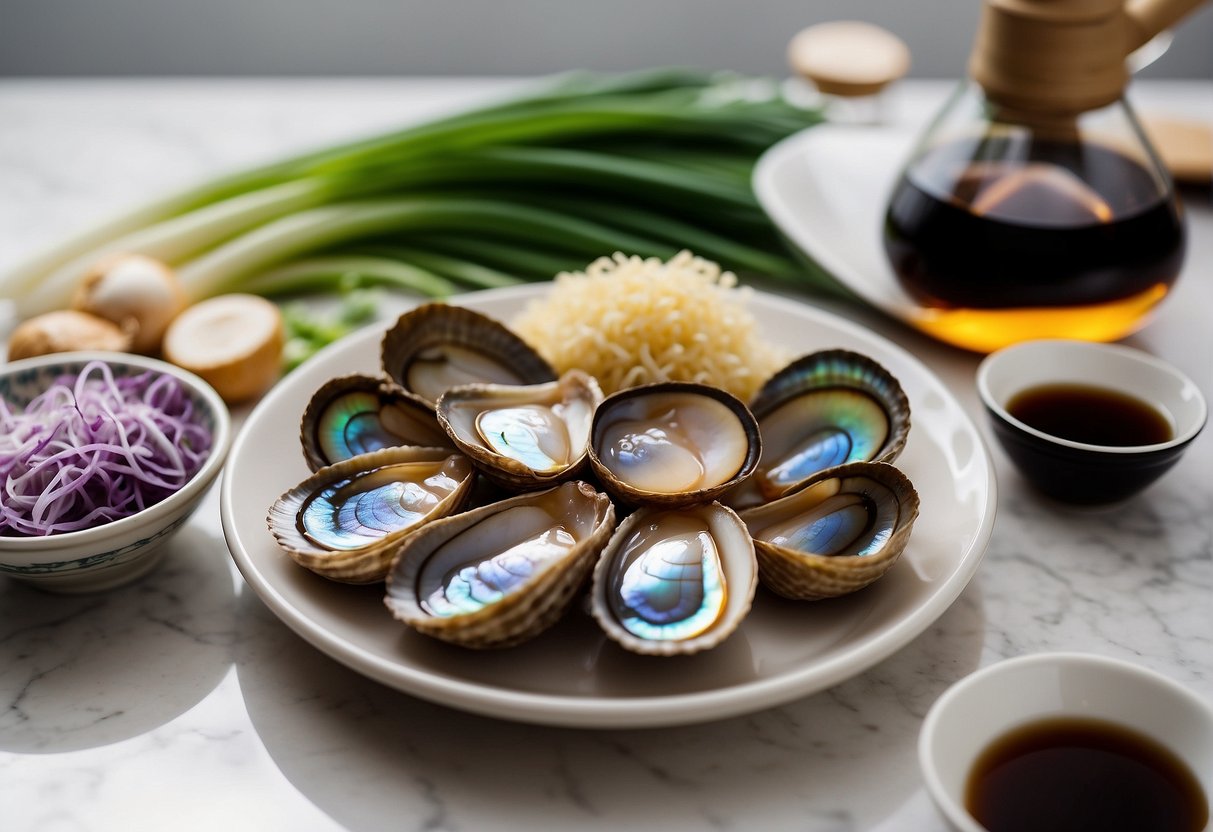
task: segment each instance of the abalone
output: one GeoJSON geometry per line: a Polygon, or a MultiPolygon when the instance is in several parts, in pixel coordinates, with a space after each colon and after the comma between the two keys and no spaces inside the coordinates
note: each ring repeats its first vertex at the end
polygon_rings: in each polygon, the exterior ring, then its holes
{"type": "Polygon", "coordinates": [[[779,497],[818,472],[838,465],[859,461],[894,461],[904,448],[910,428],[910,406],[898,381],[881,365],[863,354],[837,349],[812,353],[796,360],[769,379],[751,403],[763,442],[762,457],[748,487],[728,496],[729,504],[740,509],[779,497]]]}
{"type": "Polygon", "coordinates": [[[385,603],[394,616],[424,634],[468,648],[506,647],[526,641],[554,624],[569,609],[615,526],[614,508],[609,499],[585,482],[572,481],[542,492],[523,494],[431,524],[395,548],[395,558],[387,580],[385,603]]]}
{"type": "Polygon", "coordinates": [[[466,502],[476,475],[468,458],[444,448],[397,447],[364,454],[321,469],[279,498],[270,509],[266,522],[279,546],[297,563],[329,579],[349,583],[372,583],[384,579],[392,554],[384,545],[400,539],[430,521],[458,512],[466,502]]]}
{"type": "Polygon", "coordinates": [[[754,540],[760,579],[767,588],[790,599],[811,600],[840,596],[865,587],[884,575],[903,554],[919,511],[919,497],[910,480],[891,464],[860,462],[832,468],[811,477],[786,496],[765,505],[739,512],[754,540]]]}
{"type": "Polygon", "coordinates": [[[543,488],[578,475],[586,463],[592,415],[604,396],[596,381],[590,375],[572,369],[555,382],[522,386],[494,385],[469,385],[453,388],[440,397],[437,408],[438,421],[457,447],[472,459],[483,474],[502,486],[523,490],[543,488]]]}
{"type": "Polygon", "coordinates": [[[632,652],[655,655],[689,654],[714,647],[734,632],[751,607],[758,574],[753,544],[745,525],[731,509],[715,502],[679,508],[642,507],[620,525],[595,568],[591,593],[591,612],[608,637],[632,652]]]}
{"type": "Polygon", "coordinates": [[[397,384],[434,406],[441,394],[452,387],[475,383],[522,385],[554,381],[557,377],[551,366],[520,338],[498,321],[466,308],[438,303],[423,304],[402,315],[385,334],[381,350],[382,368],[397,384]]]}
{"type": "Polygon", "coordinates": [[[425,402],[384,378],[359,373],[331,379],[315,392],[301,419],[300,436],[305,458],[312,471],[365,453],[403,445],[430,447],[455,447],[438,423],[433,408],[425,402]]]}
{"type": "Polygon", "coordinates": [[[745,405],[721,389],[688,382],[668,382],[630,388],[606,398],[595,413],[591,434],[590,462],[594,472],[611,495],[631,504],[675,506],[706,502],[743,481],[754,469],[762,452],[757,423],[745,405]]]}

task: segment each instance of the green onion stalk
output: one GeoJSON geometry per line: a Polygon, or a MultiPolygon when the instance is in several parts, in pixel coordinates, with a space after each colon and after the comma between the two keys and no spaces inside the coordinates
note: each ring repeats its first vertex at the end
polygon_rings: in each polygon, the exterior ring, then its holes
{"type": "MultiPolygon", "coordinates": [[[[142,253],[174,266],[190,299],[237,291],[277,296],[316,292],[344,295],[376,286],[437,299],[463,291],[546,279],[615,252],[667,258],[686,248],[746,277],[777,279],[813,293],[835,289],[827,275],[788,252],[753,195],[749,178],[758,156],[774,142],[820,121],[820,114],[784,101],[773,84],[718,73],[667,69],[617,75],[577,72],[557,77],[524,97],[228,175],[155,201],[88,231],[0,277],[0,296],[12,299],[22,318],[65,306],[84,275],[103,258],[119,252],[142,253]]],[[[352,313],[332,325],[312,323],[294,306],[288,318],[303,337],[317,343],[361,319],[352,313]]],[[[360,313],[369,306],[362,299],[353,305],[360,313]]]]}

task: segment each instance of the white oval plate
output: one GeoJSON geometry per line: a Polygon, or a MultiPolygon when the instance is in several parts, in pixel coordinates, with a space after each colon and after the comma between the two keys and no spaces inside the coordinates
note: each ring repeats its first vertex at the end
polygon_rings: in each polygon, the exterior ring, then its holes
{"type": "Polygon", "coordinates": [[[885,256],[883,240],[884,215],[894,184],[913,147],[915,135],[907,130],[879,127],[824,124],[794,134],[769,148],[757,161],[751,182],[759,203],[786,239],[866,303],[929,334],[935,313],[916,304],[901,287],[885,256]]]}
{"type": "MultiPolygon", "coordinates": [[[[315,647],[360,673],[420,698],[482,714],[537,723],[589,727],[665,726],[722,718],[770,707],[827,688],[865,670],[907,644],[946,610],[978,569],[994,520],[995,488],[990,458],[974,425],[942,383],[912,356],[875,334],[836,317],[789,300],[755,292],[750,305],[766,337],[799,352],[842,346],[873,356],[900,379],[912,404],[914,426],[899,464],[921,492],[921,513],[905,556],[881,581],[850,597],[817,603],[792,603],[760,590],[752,611],[739,630],[717,649],[690,657],[660,658],[631,655],[607,640],[584,610],[576,609],[552,629],[525,645],[495,652],[468,651],[421,636],[393,620],[382,603],[382,588],[333,584],[297,566],[276,547],[264,521],[271,502],[308,475],[299,445],[298,424],[311,394],[330,377],[353,372],[378,372],[380,328],[362,331],[325,350],[278,385],[251,414],[232,448],[221,491],[222,519],[228,545],[244,578],[276,615],[315,647]]],[[[466,295],[454,300],[507,322],[547,287],[527,286],[466,295]]]]}

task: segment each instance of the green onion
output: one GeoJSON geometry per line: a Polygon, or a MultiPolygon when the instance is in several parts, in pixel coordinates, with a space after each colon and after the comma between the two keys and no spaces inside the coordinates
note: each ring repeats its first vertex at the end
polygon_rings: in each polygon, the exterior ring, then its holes
{"type": "Polygon", "coordinates": [[[309,306],[299,303],[288,304],[282,309],[285,332],[284,361],[286,371],[293,369],[323,347],[340,339],[357,327],[374,320],[380,301],[372,291],[341,286],[342,298],[340,306],[335,312],[319,312],[309,306]]]}
{"type": "Polygon", "coordinates": [[[82,277],[103,257],[118,251],[144,253],[175,267],[191,299],[234,290],[274,295],[304,292],[335,292],[351,285],[378,285],[430,297],[551,277],[612,252],[667,257],[686,247],[744,275],[782,279],[811,290],[832,289],[830,278],[785,250],[750,189],[749,177],[757,157],[771,144],[818,121],[819,114],[783,102],[773,85],[736,76],[686,70],[668,69],[618,75],[571,72],[522,97],[229,175],[154,202],[67,241],[0,278],[0,296],[13,298],[22,316],[65,306],[82,277]]]}
{"type": "Polygon", "coordinates": [[[422,234],[417,241],[429,250],[456,254],[526,280],[546,280],[560,272],[574,270],[583,267],[593,255],[558,252],[547,249],[540,242],[524,243],[514,243],[488,237],[470,238],[447,234],[422,234]]]}
{"type": "Polygon", "coordinates": [[[524,279],[472,261],[434,251],[402,246],[386,247],[371,250],[367,253],[380,255],[398,261],[402,261],[470,287],[479,289],[498,288],[524,283],[524,279]]]}
{"type": "Polygon", "coordinates": [[[433,297],[443,297],[457,293],[460,289],[455,284],[433,272],[396,259],[350,256],[334,256],[297,260],[262,272],[240,287],[243,291],[272,296],[305,292],[325,292],[334,290],[379,285],[433,297]]]}

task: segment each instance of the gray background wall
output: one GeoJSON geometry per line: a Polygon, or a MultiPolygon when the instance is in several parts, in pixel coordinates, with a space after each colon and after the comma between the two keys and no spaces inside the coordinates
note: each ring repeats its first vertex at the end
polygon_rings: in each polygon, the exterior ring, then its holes
{"type": "MultiPolygon", "coordinates": [[[[249,75],[502,74],[532,74],[576,67],[622,69],[661,64],[689,64],[763,73],[783,73],[783,51],[789,36],[806,24],[853,17],[880,23],[904,37],[913,51],[915,76],[948,77],[962,74],[978,15],[979,0],[644,0],[319,0],[0,0],[0,75],[249,75]]],[[[1170,52],[1146,73],[1157,77],[1213,77],[1213,8],[1207,6],[1182,27],[1170,52]]]]}

